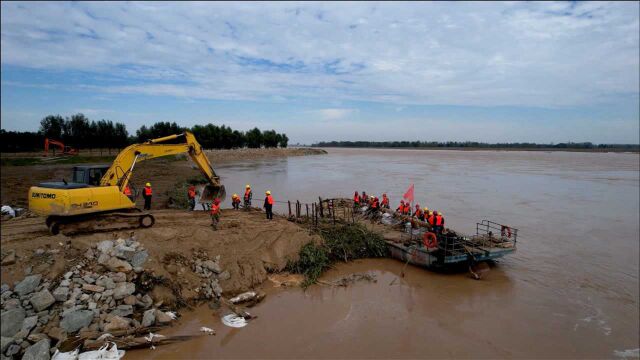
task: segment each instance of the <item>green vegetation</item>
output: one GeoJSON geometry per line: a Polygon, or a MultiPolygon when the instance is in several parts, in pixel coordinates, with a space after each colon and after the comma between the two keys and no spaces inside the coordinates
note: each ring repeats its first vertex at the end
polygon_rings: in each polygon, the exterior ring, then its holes
{"type": "Polygon", "coordinates": [[[360,224],[343,224],[335,226],[326,225],[318,230],[323,240],[322,244],[309,243],[303,246],[299,253],[299,260],[295,262],[288,262],[287,270],[294,273],[299,273],[305,275],[305,280],[302,285],[306,287],[316,282],[319,277],[336,262],[341,261],[347,262],[355,259],[366,258],[385,257],[388,252],[384,239],[378,234],[370,231],[360,224]]]}
{"type": "Polygon", "coordinates": [[[39,164],[41,163],[41,159],[37,158],[2,158],[0,161],[1,166],[26,166],[39,164]]]}
{"type": "Polygon", "coordinates": [[[103,163],[107,164],[113,162],[116,156],[69,156],[57,158],[35,158],[31,157],[17,158],[1,158],[1,166],[26,166],[33,165],[64,164],[73,164],[94,163],[96,164],[103,163]]]}
{"type": "Polygon", "coordinates": [[[321,142],[311,145],[315,147],[339,147],[362,148],[441,148],[486,149],[558,149],[585,150],[599,150],[634,151],[636,152],[640,150],[640,145],[636,144],[594,144],[590,142],[574,143],[573,142],[553,144],[521,143],[493,143],[471,142],[457,142],[453,141],[443,142],[409,141],[386,141],[382,142],[366,141],[332,141],[330,142],[321,142]]]}

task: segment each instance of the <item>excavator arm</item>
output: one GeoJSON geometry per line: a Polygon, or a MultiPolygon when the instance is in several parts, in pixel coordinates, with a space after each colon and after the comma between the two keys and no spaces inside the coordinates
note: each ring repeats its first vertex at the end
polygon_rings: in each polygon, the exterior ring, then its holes
{"type": "Polygon", "coordinates": [[[121,191],[126,187],[131,177],[136,164],[141,161],[147,160],[159,157],[187,153],[196,164],[209,183],[208,192],[208,196],[219,197],[224,197],[224,189],[209,160],[202,150],[202,148],[191,132],[181,133],[147,141],[141,144],[137,144],[131,145],[119,153],[111,166],[101,179],[100,186],[118,186],[121,191]],[[184,143],[173,143],[167,144],[166,142],[176,139],[184,139],[184,143]]]}

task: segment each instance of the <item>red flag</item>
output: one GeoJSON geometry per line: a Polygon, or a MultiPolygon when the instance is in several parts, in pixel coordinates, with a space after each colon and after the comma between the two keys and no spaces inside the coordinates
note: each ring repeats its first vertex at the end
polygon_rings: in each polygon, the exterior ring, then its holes
{"type": "Polygon", "coordinates": [[[411,184],[407,191],[406,192],[403,196],[404,199],[410,202],[413,202],[414,200],[414,184],[411,184]]]}

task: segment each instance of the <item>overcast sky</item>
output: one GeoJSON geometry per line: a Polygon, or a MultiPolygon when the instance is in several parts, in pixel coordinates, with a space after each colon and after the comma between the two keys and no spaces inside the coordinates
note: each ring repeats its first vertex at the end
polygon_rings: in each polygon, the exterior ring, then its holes
{"type": "Polygon", "coordinates": [[[70,115],[80,111],[92,119],[108,119],[125,123],[131,134],[142,125],[160,121],[175,121],[184,126],[210,122],[244,130],[255,126],[287,133],[294,144],[327,140],[448,140],[564,142],[639,143],[639,108],[639,2],[488,3],[361,3],[129,3],[1,2],[1,116],[3,130],[37,130],[40,119],[48,114],[70,115]]]}

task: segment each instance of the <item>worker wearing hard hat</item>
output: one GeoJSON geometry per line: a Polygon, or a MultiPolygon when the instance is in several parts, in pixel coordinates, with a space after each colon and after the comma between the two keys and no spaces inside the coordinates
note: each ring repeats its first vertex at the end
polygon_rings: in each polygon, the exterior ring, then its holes
{"type": "Polygon", "coordinates": [[[390,207],[389,199],[386,194],[387,193],[383,193],[382,198],[381,204],[381,208],[384,208],[389,209],[390,207]]]}
{"type": "Polygon", "coordinates": [[[445,221],[444,219],[443,212],[435,212],[436,215],[435,216],[434,221],[435,229],[437,233],[442,233],[442,232],[444,228],[445,221]]]}
{"type": "Polygon", "coordinates": [[[252,192],[250,184],[247,184],[245,188],[244,199],[244,206],[245,210],[249,210],[251,206],[252,194],[252,192]]]}
{"type": "Polygon", "coordinates": [[[239,208],[240,203],[240,199],[238,195],[234,193],[232,196],[232,205],[233,209],[238,210],[239,208]]]}
{"type": "Polygon", "coordinates": [[[423,216],[422,210],[419,204],[416,204],[415,206],[415,210],[413,216],[417,218],[418,219],[422,218],[423,216]]]}
{"type": "Polygon", "coordinates": [[[430,214],[428,207],[424,207],[422,217],[420,220],[425,221],[427,221],[430,214]]]}
{"type": "Polygon", "coordinates": [[[147,181],[143,190],[144,205],[144,209],[146,210],[150,210],[151,208],[152,191],[151,184],[147,181]]]}
{"type": "Polygon", "coordinates": [[[274,200],[269,190],[268,189],[265,193],[266,197],[265,196],[264,206],[266,213],[266,218],[270,220],[274,219],[273,218],[273,214],[272,210],[274,202],[274,200]]]}

